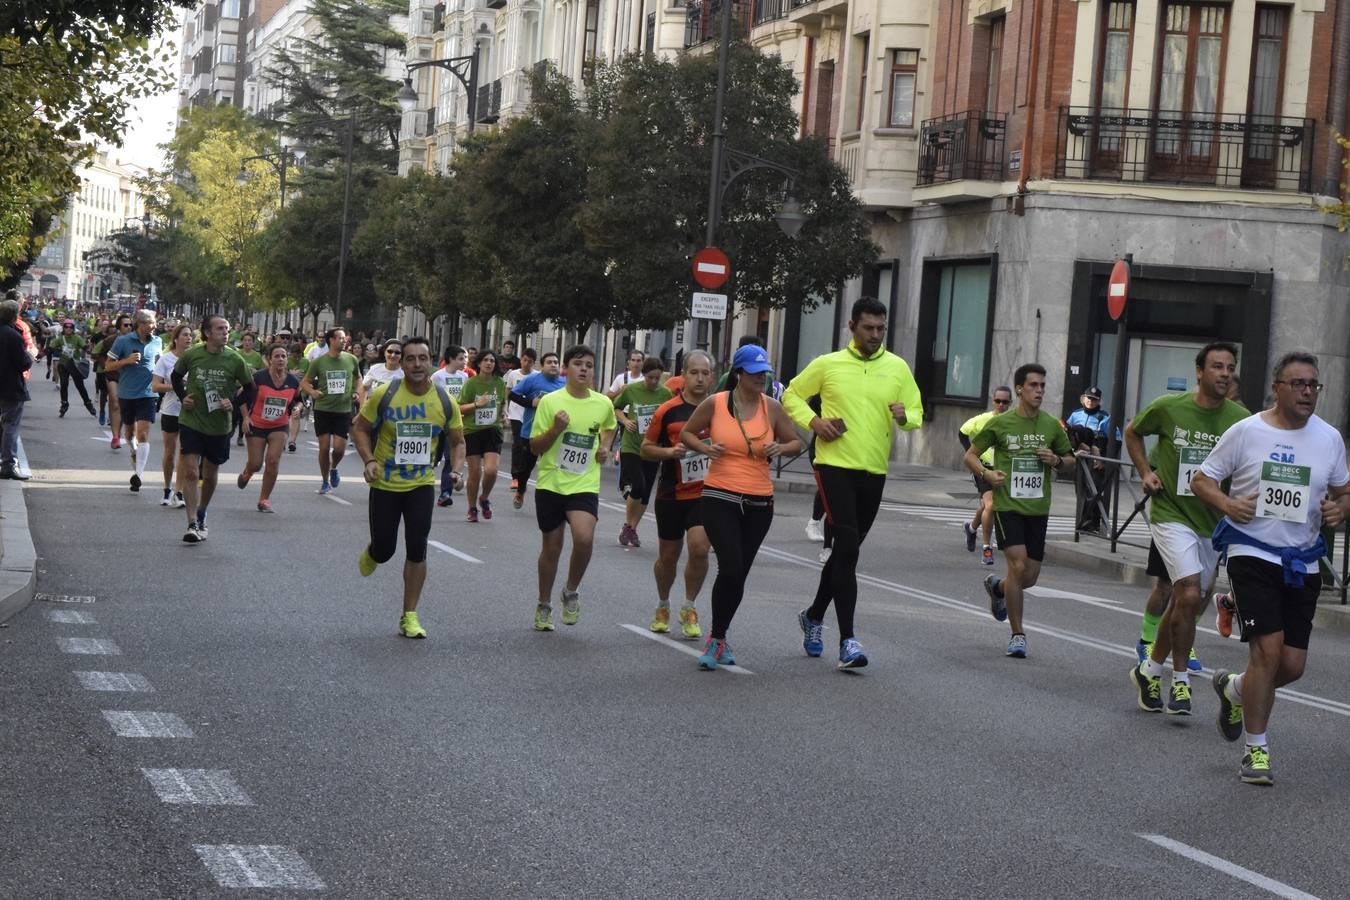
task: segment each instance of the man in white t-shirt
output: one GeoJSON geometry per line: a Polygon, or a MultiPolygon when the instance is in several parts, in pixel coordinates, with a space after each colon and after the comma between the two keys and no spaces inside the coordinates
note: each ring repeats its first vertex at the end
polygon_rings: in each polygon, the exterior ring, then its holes
{"type": "Polygon", "coordinates": [[[613,401],[627,384],[643,380],[642,367],[644,355],[640,350],[631,350],[628,356],[626,369],[615,376],[606,392],[606,396],[613,401]]]}
{"type": "MultiPolygon", "coordinates": [[[[511,492],[516,493],[519,488],[519,472],[517,466],[517,460],[523,461],[525,454],[521,452],[521,432],[525,408],[514,402],[509,402],[507,408],[507,417],[510,423],[513,437],[511,466],[512,470],[511,492]]],[[[509,395],[524,378],[533,373],[537,352],[532,348],[527,347],[520,354],[518,367],[507,370],[504,379],[509,395]]]]}
{"type": "MultiPolygon", "coordinates": [[[[450,345],[443,355],[443,366],[433,373],[432,381],[446,392],[456,404],[469,375],[466,371],[468,356],[466,349],[457,345],[450,345]]],[[[453,506],[453,490],[463,490],[463,479],[460,475],[465,456],[465,449],[462,441],[447,454],[440,481],[440,493],[436,504],[441,507],[453,506]]]]}
{"type": "Polygon", "coordinates": [[[1314,413],[1321,385],[1316,357],[1305,353],[1288,353],[1274,367],[1272,387],[1274,406],[1227,429],[1190,483],[1194,495],[1225,515],[1214,532],[1214,548],[1227,552],[1227,567],[1243,641],[1249,645],[1247,670],[1238,675],[1217,671],[1212,681],[1220,702],[1218,727],[1227,740],[1234,741],[1245,732],[1245,749],[1239,769],[1243,783],[1273,785],[1266,732],[1276,688],[1295,682],[1303,674],[1320,585],[1319,559],[1327,552],[1320,528],[1339,526],[1350,513],[1350,474],[1347,470],[1345,443],[1337,431],[1314,413]],[[1219,483],[1232,479],[1226,495],[1219,483]]]}

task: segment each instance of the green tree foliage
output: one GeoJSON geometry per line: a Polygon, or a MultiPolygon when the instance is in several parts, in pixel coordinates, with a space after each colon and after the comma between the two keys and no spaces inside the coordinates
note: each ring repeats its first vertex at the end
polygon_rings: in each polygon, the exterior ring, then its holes
{"type": "Polygon", "coordinates": [[[375,290],[383,303],[395,303],[417,309],[430,319],[449,312],[454,299],[455,277],[463,239],[462,216],[453,180],[418,170],[403,178],[387,175],[376,184],[371,196],[369,216],[362,222],[352,242],[351,255],[370,271],[375,290]]]}

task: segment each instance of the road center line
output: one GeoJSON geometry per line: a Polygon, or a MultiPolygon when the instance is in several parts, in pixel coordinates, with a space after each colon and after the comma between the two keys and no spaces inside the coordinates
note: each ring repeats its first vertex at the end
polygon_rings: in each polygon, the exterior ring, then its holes
{"type": "Polygon", "coordinates": [[[446,553],[471,563],[480,564],[483,561],[438,541],[433,540],[429,540],[428,544],[433,547],[446,553]]]}
{"type": "MultiPolygon", "coordinates": [[[[669,647],[696,658],[702,655],[701,651],[695,647],[655,633],[635,625],[622,623],[621,627],[638,635],[669,647]]],[[[737,664],[729,666],[718,666],[719,670],[724,669],[734,674],[751,675],[755,673],[737,664]]]]}
{"type": "Polygon", "coordinates": [[[1135,835],[1181,856],[1253,885],[1288,900],[1317,900],[1316,896],[1302,891],[1223,859],[1161,835],[1140,833],[1135,835]]]}
{"type": "Polygon", "coordinates": [[[322,496],[324,496],[331,501],[344,505],[350,506],[352,505],[351,501],[346,500],[331,493],[322,496]]]}

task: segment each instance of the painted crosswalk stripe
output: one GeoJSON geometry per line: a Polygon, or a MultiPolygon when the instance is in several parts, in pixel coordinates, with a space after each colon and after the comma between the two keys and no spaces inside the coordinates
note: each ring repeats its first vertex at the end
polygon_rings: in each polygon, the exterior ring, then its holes
{"type": "Polygon", "coordinates": [[[198,844],[193,848],[220,887],[237,888],[286,888],[306,890],[323,890],[326,886],[297,852],[291,848],[276,845],[198,844]]]}
{"type": "Polygon", "coordinates": [[[330,493],[323,496],[332,501],[344,505],[350,506],[352,505],[351,501],[344,499],[333,494],[330,493]]]}
{"type": "Polygon", "coordinates": [[[1316,896],[1305,892],[1256,872],[1162,835],[1138,833],[1136,836],[1166,849],[1183,857],[1211,868],[1288,900],[1317,900],[1316,896]]]}
{"type": "Polygon", "coordinates": [[[91,638],[58,638],[57,642],[62,652],[69,654],[100,655],[121,655],[121,650],[112,640],[91,638]]]}
{"type": "Polygon", "coordinates": [[[91,671],[78,671],[74,673],[84,690],[111,692],[153,692],[153,688],[147,679],[139,674],[115,672],[91,671]]]}
{"type": "Polygon", "coordinates": [[[66,624],[89,625],[97,624],[95,618],[90,614],[82,611],[65,609],[54,609],[47,612],[47,620],[55,623],[66,624]]]}
{"type": "MultiPolygon", "coordinates": [[[[695,646],[655,633],[636,625],[622,623],[621,627],[638,635],[669,647],[685,654],[696,658],[702,655],[702,650],[695,646]]],[[[729,666],[717,666],[718,670],[725,670],[732,673],[742,675],[751,675],[755,673],[737,664],[729,666]]]]}
{"type": "Polygon", "coordinates": [[[482,560],[465,553],[438,541],[429,540],[428,545],[465,561],[477,564],[481,564],[482,560]]]}
{"type": "Polygon", "coordinates": [[[95,597],[88,595],[75,595],[57,594],[42,592],[37,592],[34,595],[34,601],[56,603],[68,603],[91,604],[95,602],[95,597]]]}
{"type": "Polygon", "coordinates": [[[103,710],[102,714],[118,737],[141,738],[194,738],[192,730],[179,716],[168,713],[152,712],[103,710]]]}
{"type": "Polygon", "coordinates": [[[226,770],[142,768],[142,772],[161,801],[165,803],[177,804],[250,806],[254,803],[226,770]]]}

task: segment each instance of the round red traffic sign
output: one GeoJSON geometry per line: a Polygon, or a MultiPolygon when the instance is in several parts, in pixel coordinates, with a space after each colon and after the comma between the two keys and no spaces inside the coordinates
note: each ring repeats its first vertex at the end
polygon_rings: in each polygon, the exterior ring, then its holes
{"type": "Polygon", "coordinates": [[[1108,312],[1113,320],[1119,320],[1124,313],[1128,299],[1130,280],[1129,266],[1125,260],[1118,260],[1114,265],[1108,281],[1107,294],[1107,300],[1108,312]]]}
{"type": "Polygon", "coordinates": [[[695,282],[706,290],[714,290],[722,286],[728,279],[730,272],[730,265],[728,257],[719,249],[715,247],[707,247],[698,251],[693,258],[693,277],[695,282]]]}

